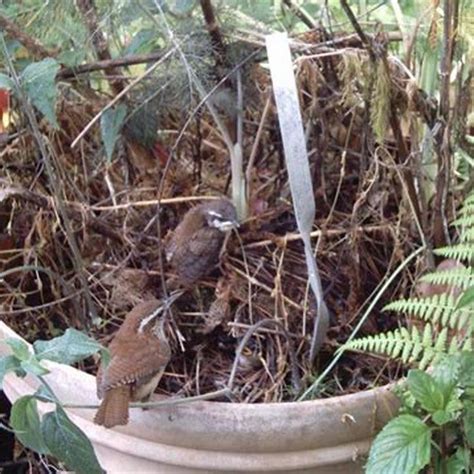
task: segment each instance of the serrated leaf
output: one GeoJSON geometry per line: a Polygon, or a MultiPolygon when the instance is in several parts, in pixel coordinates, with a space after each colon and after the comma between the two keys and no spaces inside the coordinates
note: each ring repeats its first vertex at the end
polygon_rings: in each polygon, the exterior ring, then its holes
{"type": "Polygon", "coordinates": [[[438,385],[432,377],[424,371],[416,369],[411,369],[408,374],[407,381],[408,387],[411,393],[424,409],[431,413],[445,409],[445,400],[443,394],[438,385]]]}
{"type": "Polygon", "coordinates": [[[115,144],[122,127],[127,111],[127,107],[123,104],[121,104],[116,107],[106,110],[101,117],[100,123],[102,138],[108,160],[111,160],[115,144]]]}
{"type": "Polygon", "coordinates": [[[16,338],[6,338],[6,342],[12,350],[14,356],[21,361],[27,360],[30,358],[31,354],[28,346],[25,342],[20,339],[16,338]]]}
{"type": "Polygon", "coordinates": [[[40,340],[35,342],[33,346],[38,359],[46,359],[62,363],[71,365],[92,355],[103,349],[99,343],[85,334],[69,327],[63,335],[47,341],[40,340]]]}
{"type": "Polygon", "coordinates": [[[11,90],[14,88],[14,84],[11,78],[8,76],[2,73],[0,73],[0,89],[6,89],[11,90]]]}
{"type": "Polygon", "coordinates": [[[442,391],[445,401],[449,400],[455,387],[458,382],[461,364],[459,354],[453,354],[455,355],[444,356],[434,367],[431,375],[440,390],[442,391]]]}
{"type": "Polygon", "coordinates": [[[429,428],[423,421],[416,417],[411,415],[400,415],[389,422],[377,436],[371,447],[368,463],[366,469],[366,474],[414,474],[419,472],[430,460],[430,450],[431,432],[429,428]]]}
{"type": "Polygon", "coordinates": [[[57,94],[57,88],[55,78],[60,66],[56,60],[51,58],[47,58],[42,61],[30,64],[24,70],[21,77],[22,81],[22,85],[27,95],[36,109],[40,111],[55,128],[58,128],[58,124],[55,110],[57,94]]]}
{"type": "Polygon", "coordinates": [[[12,355],[7,355],[9,356],[4,356],[0,357],[0,390],[1,390],[3,379],[5,375],[9,372],[17,370],[20,368],[20,362],[16,357],[12,355]]]}
{"type": "Polygon", "coordinates": [[[32,395],[27,395],[16,400],[12,407],[10,418],[10,423],[15,432],[16,436],[23,445],[41,454],[47,454],[48,450],[44,442],[40,427],[40,420],[37,408],[37,402],[32,395]]]}
{"type": "Polygon", "coordinates": [[[92,445],[84,433],[75,425],[74,425],[65,412],[59,405],[56,410],[45,415],[42,420],[41,429],[45,443],[51,454],[61,461],[65,463],[69,470],[74,471],[79,474],[101,474],[104,472],[99,464],[92,445]]]}
{"type": "Polygon", "coordinates": [[[432,416],[433,421],[439,426],[441,426],[453,420],[453,416],[449,411],[445,410],[439,410],[435,412],[434,412],[432,416]]]}
{"type": "Polygon", "coordinates": [[[446,463],[446,471],[441,472],[447,472],[447,474],[469,474],[470,470],[470,462],[471,454],[467,448],[459,447],[453,455],[449,457],[446,463]]]}

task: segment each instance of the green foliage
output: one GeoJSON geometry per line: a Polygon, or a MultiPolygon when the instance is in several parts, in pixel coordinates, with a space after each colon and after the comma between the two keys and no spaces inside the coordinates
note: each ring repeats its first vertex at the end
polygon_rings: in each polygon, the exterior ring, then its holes
{"type": "Polygon", "coordinates": [[[55,78],[60,66],[57,61],[51,58],[47,58],[42,61],[28,65],[24,70],[21,76],[21,83],[28,97],[37,110],[39,110],[55,128],[59,127],[56,117],[55,109],[57,94],[57,90],[55,78]]]}
{"type": "Polygon", "coordinates": [[[127,107],[123,104],[121,104],[116,107],[105,111],[101,117],[100,122],[102,138],[105,148],[108,160],[111,160],[115,144],[123,124],[127,111],[127,107]]]}
{"type": "Polygon", "coordinates": [[[402,473],[406,474],[417,473],[421,469],[428,464],[430,457],[430,449],[431,433],[429,428],[423,421],[416,417],[411,415],[401,415],[388,423],[377,437],[372,446],[366,472],[369,474],[397,474],[402,473]]]}
{"type": "Polygon", "coordinates": [[[461,243],[435,251],[437,253],[450,258],[466,259],[466,265],[444,270],[438,270],[423,277],[422,281],[435,285],[445,285],[437,288],[442,292],[421,298],[413,298],[399,300],[389,304],[383,309],[404,313],[410,316],[412,320],[419,320],[424,326],[421,331],[414,323],[410,331],[403,327],[387,333],[374,335],[352,340],[343,346],[340,350],[353,349],[384,354],[393,359],[400,359],[405,363],[417,363],[421,369],[425,369],[428,365],[437,361],[445,354],[463,350],[468,351],[472,350],[472,337],[474,322],[474,292],[473,287],[474,267],[468,266],[474,256],[474,240],[465,240],[464,234],[474,228],[474,194],[467,197],[454,224],[458,227],[461,243]],[[461,297],[454,295],[461,292],[461,297]]]}
{"type": "Polygon", "coordinates": [[[100,466],[95,455],[93,448],[89,440],[83,432],[75,425],[71,421],[62,407],[58,405],[55,411],[44,415],[41,427],[41,431],[46,444],[52,455],[61,460],[72,470],[79,474],[100,474],[104,472],[100,466]]]}
{"type": "Polygon", "coordinates": [[[442,327],[457,328],[461,329],[466,324],[466,320],[471,316],[471,311],[467,310],[460,311],[456,311],[457,304],[455,298],[448,294],[435,294],[435,295],[423,298],[411,298],[407,300],[398,300],[387,305],[383,310],[391,310],[399,312],[407,313],[416,318],[423,321],[428,321],[435,325],[439,323],[442,327]]]}
{"type": "Polygon", "coordinates": [[[3,379],[5,375],[9,372],[18,372],[21,367],[21,363],[18,358],[13,355],[8,355],[10,356],[0,357],[0,387],[1,389],[3,379]]]}
{"type": "Polygon", "coordinates": [[[100,344],[83,333],[73,328],[68,328],[63,335],[47,341],[38,340],[33,344],[34,350],[38,358],[50,360],[70,365],[79,361],[104,349],[100,344]]]}
{"type": "Polygon", "coordinates": [[[16,436],[23,445],[41,454],[47,454],[48,450],[43,439],[41,431],[41,423],[37,408],[37,400],[32,395],[26,395],[16,400],[12,407],[10,418],[10,425],[15,431],[16,436]]]}
{"type": "Polygon", "coordinates": [[[474,240],[465,237],[474,227],[474,193],[466,199],[454,223],[459,229],[460,243],[437,251],[441,255],[451,258],[466,259],[465,265],[436,271],[425,276],[422,280],[432,285],[438,285],[431,296],[394,301],[383,309],[404,313],[421,322],[410,329],[402,327],[393,331],[357,339],[349,342],[342,348],[386,354],[390,359],[399,359],[404,363],[417,364],[419,368],[410,370],[399,395],[402,402],[402,414],[389,422],[377,436],[371,448],[367,469],[367,473],[417,473],[429,463],[436,468],[433,472],[464,473],[473,472],[471,453],[474,439],[474,354],[472,350],[472,337],[474,318],[474,295],[473,282],[474,268],[470,266],[474,252],[474,240]],[[429,373],[424,371],[430,364],[432,369],[429,373]]]}
{"type": "Polygon", "coordinates": [[[108,358],[107,351],[98,343],[84,334],[74,329],[68,329],[63,335],[48,341],[36,341],[32,349],[22,339],[10,338],[6,342],[10,346],[12,354],[0,358],[0,384],[7,373],[14,372],[21,377],[28,374],[39,377],[41,385],[39,390],[33,395],[24,396],[16,400],[12,407],[10,423],[19,441],[27,447],[36,451],[41,454],[51,454],[66,465],[69,469],[79,473],[99,473],[103,472],[97,460],[92,445],[84,433],[69,419],[60,402],[56,397],[42,376],[49,371],[41,364],[44,359],[68,364],[72,364],[100,351],[108,358]],[[55,403],[55,410],[45,415],[41,419],[38,411],[37,400],[55,403]]]}
{"type": "Polygon", "coordinates": [[[459,309],[467,307],[472,307],[474,303],[474,287],[472,287],[467,290],[466,290],[462,296],[458,301],[456,309],[459,309]]]}
{"type": "Polygon", "coordinates": [[[13,82],[7,75],[0,73],[0,89],[5,89],[10,90],[14,89],[14,84],[13,82]]]}
{"type": "Polygon", "coordinates": [[[424,275],[418,280],[421,282],[425,282],[434,285],[447,285],[465,290],[466,287],[474,285],[474,268],[467,268],[461,267],[459,268],[455,268],[444,270],[441,272],[431,272],[424,275]]]}
{"type": "Polygon", "coordinates": [[[371,448],[367,468],[367,473],[417,473],[429,463],[440,468],[434,472],[472,472],[470,449],[473,445],[474,369],[474,353],[460,352],[442,358],[435,365],[431,374],[417,369],[410,370],[403,389],[405,393],[401,398],[404,403],[402,409],[403,413],[389,422],[377,436],[371,448]],[[439,450],[433,446],[440,446],[439,450]]]}

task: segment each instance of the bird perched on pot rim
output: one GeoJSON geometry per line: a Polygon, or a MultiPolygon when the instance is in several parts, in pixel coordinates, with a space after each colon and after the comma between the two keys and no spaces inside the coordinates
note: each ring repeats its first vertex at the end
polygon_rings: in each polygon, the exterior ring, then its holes
{"type": "Polygon", "coordinates": [[[114,426],[127,424],[129,417],[129,402],[146,401],[156,388],[171,357],[171,350],[164,332],[164,317],[157,319],[182,292],[176,292],[164,303],[158,300],[150,300],[139,304],[126,315],[125,319],[109,345],[110,361],[106,367],[101,366],[97,374],[97,395],[102,401],[94,419],[95,423],[109,428],[114,426]]]}
{"type": "Polygon", "coordinates": [[[166,258],[175,271],[177,276],[182,284],[189,285],[208,274],[218,262],[220,253],[224,240],[226,232],[238,226],[236,209],[228,199],[220,199],[201,204],[189,210],[175,230],[170,240],[166,246],[166,258]]]}

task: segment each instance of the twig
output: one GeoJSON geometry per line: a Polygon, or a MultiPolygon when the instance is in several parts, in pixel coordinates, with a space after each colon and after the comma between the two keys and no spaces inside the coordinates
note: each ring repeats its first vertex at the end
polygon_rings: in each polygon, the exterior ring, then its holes
{"type": "Polygon", "coordinates": [[[200,0],[201,9],[205,20],[207,29],[211,38],[211,43],[214,54],[216,59],[216,63],[219,67],[227,64],[226,49],[222,37],[219,26],[217,22],[211,0],[200,0]]]}
{"type": "Polygon", "coordinates": [[[291,339],[283,325],[278,321],[271,319],[264,319],[250,327],[242,339],[236,351],[235,357],[229,378],[228,387],[232,387],[234,382],[239,362],[240,356],[251,336],[261,327],[269,325],[275,325],[282,331],[287,341],[290,357],[290,362],[292,374],[292,381],[294,389],[297,391],[301,391],[301,383],[295,354],[291,339]]]}
{"type": "Polygon", "coordinates": [[[27,50],[31,52],[33,56],[43,59],[49,57],[54,57],[58,54],[59,50],[49,50],[43,46],[40,42],[25,33],[21,30],[11,21],[7,18],[0,14],[0,30],[3,30],[4,33],[10,37],[19,41],[27,50]]]}
{"type": "Polygon", "coordinates": [[[295,5],[291,0],[283,0],[283,4],[287,6],[291,12],[293,12],[308,28],[313,29],[317,28],[317,24],[315,21],[308,13],[304,8],[299,5],[295,5]]]}
{"type": "MultiPolygon", "coordinates": [[[[168,406],[172,406],[189,403],[208,400],[230,394],[231,390],[227,387],[226,388],[200,395],[196,396],[181,398],[171,398],[154,402],[136,402],[128,404],[132,408],[156,408],[168,406]]],[[[97,409],[100,404],[91,404],[85,405],[70,403],[63,403],[60,405],[64,408],[73,409],[97,409]]]]}
{"type": "MultiPolygon", "coordinates": [[[[100,60],[112,60],[106,37],[100,26],[98,15],[94,0],[77,0],[76,4],[83,16],[91,37],[92,44],[95,50],[97,55],[100,60]]],[[[113,66],[110,66],[105,69],[106,77],[113,93],[117,95],[124,89],[123,80],[110,78],[109,76],[117,76],[121,73],[113,66]]]]}
{"type": "Polygon", "coordinates": [[[64,68],[59,71],[56,77],[62,79],[67,79],[82,74],[100,70],[106,70],[110,68],[114,68],[134,65],[159,60],[166,54],[162,51],[152,53],[140,55],[131,55],[120,58],[98,61],[93,63],[85,64],[79,66],[64,68]]]}

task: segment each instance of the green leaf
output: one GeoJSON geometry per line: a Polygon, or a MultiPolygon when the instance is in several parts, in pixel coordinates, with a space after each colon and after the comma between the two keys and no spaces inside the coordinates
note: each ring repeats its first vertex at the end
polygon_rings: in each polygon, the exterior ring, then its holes
{"type": "Polygon", "coordinates": [[[435,365],[431,374],[437,386],[441,391],[444,397],[445,403],[452,397],[454,389],[458,383],[461,365],[459,354],[443,356],[435,365]]]}
{"type": "Polygon", "coordinates": [[[431,432],[428,426],[421,420],[414,416],[405,414],[397,417],[389,422],[377,436],[372,444],[366,469],[366,474],[414,474],[419,472],[430,460],[430,450],[431,432]]]}
{"type": "Polygon", "coordinates": [[[65,463],[69,470],[74,471],[79,474],[100,474],[104,473],[98,461],[91,443],[84,433],[75,425],[74,425],[65,412],[59,405],[56,410],[45,415],[42,420],[41,429],[46,445],[53,456],[65,463]]]}
{"type": "Polygon", "coordinates": [[[55,128],[58,128],[55,109],[57,94],[57,87],[55,82],[55,78],[60,66],[55,59],[47,58],[42,61],[30,64],[24,70],[22,74],[22,85],[27,95],[36,109],[40,111],[55,128]]]}
{"type": "Polygon", "coordinates": [[[419,402],[424,409],[431,413],[441,410],[445,408],[445,400],[442,392],[433,378],[425,372],[417,369],[414,369],[409,371],[407,379],[408,388],[417,401],[419,402]]]}
{"type": "Polygon", "coordinates": [[[16,436],[23,445],[41,454],[47,454],[48,450],[44,442],[40,427],[40,420],[37,408],[37,402],[32,395],[27,395],[16,400],[12,407],[10,418],[10,423],[15,432],[16,436]]]}
{"type": "Polygon", "coordinates": [[[123,55],[126,56],[131,55],[148,53],[154,46],[156,42],[158,35],[156,29],[144,29],[137,32],[133,37],[131,41],[126,48],[123,55]]]}
{"type": "Polygon", "coordinates": [[[127,108],[123,103],[114,108],[106,110],[101,117],[100,122],[102,138],[105,148],[108,160],[111,160],[115,144],[125,118],[127,112],[127,108]]]}
{"type": "Polygon", "coordinates": [[[41,376],[49,373],[49,370],[42,366],[35,356],[32,354],[29,360],[23,361],[21,363],[21,367],[25,372],[33,374],[39,376],[41,376]]]}
{"type": "Polygon", "coordinates": [[[447,459],[446,466],[446,470],[447,474],[469,474],[470,470],[470,462],[471,454],[469,450],[460,446],[455,453],[447,459]]]}
{"type": "Polygon", "coordinates": [[[188,14],[192,11],[196,4],[195,0],[174,0],[174,2],[171,2],[171,8],[172,12],[178,15],[183,16],[188,14]]]}
{"type": "Polygon", "coordinates": [[[454,416],[450,411],[444,410],[439,410],[435,412],[434,412],[432,416],[433,421],[439,426],[441,426],[453,420],[454,416]]]}
{"type": "Polygon", "coordinates": [[[56,398],[50,389],[44,385],[40,385],[40,386],[36,392],[34,393],[34,397],[38,400],[44,402],[52,402],[56,403],[57,399],[56,398]]]}
{"type": "Polygon", "coordinates": [[[10,77],[2,73],[0,73],[0,89],[6,89],[10,90],[14,89],[14,84],[10,77]]]}
{"type": "Polygon", "coordinates": [[[474,352],[463,352],[459,355],[460,359],[459,382],[460,386],[461,385],[465,387],[474,387],[474,352]]]}
{"type": "Polygon", "coordinates": [[[474,305],[474,287],[472,287],[467,289],[457,303],[457,305],[455,311],[456,311],[462,308],[470,305],[474,305]]]}
{"type": "Polygon", "coordinates": [[[466,440],[470,447],[474,449],[474,402],[467,399],[464,403],[463,422],[463,426],[466,440]]]}
{"type": "Polygon", "coordinates": [[[21,361],[27,360],[32,356],[29,350],[29,346],[23,340],[16,338],[6,338],[6,342],[10,347],[12,351],[14,356],[21,361]]]}
{"type": "Polygon", "coordinates": [[[47,341],[40,340],[35,342],[33,346],[38,359],[46,359],[66,364],[73,364],[90,356],[96,353],[104,348],[98,342],[77,330],[69,328],[63,335],[47,341]]]}
{"type": "Polygon", "coordinates": [[[16,357],[12,355],[7,355],[9,356],[4,356],[0,357],[0,390],[1,390],[3,379],[5,375],[9,372],[17,370],[20,368],[20,362],[16,357]]]}

